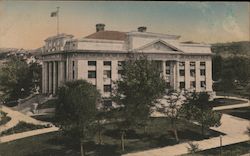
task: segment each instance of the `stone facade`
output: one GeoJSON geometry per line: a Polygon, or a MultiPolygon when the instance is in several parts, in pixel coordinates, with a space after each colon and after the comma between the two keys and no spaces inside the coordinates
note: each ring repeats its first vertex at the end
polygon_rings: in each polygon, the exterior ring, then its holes
{"type": "Polygon", "coordinates": [[[159,67],[162,71],[164,77],[170,86],[177,90],[183,89],[194,90],[198,92],[203,91],[212,92],[212,64],[211,59],[212,55],[210,45],[194,43],[183,43],[179,42],[179,36],[146,32],[145,29],[137,31],[128,32],[106,31],[99,28],[97,32],[84,38],[74,40],[72,35],[63,35],[51,37],[45,40],[45,46],[43,56],[43,70],[42,75],[43,85],[42,92],[48,94],[56,94],[58,87],[62,86],[65,81],[80,79],[85,79],[95,85],[100,91],[103,97],[109,97],[111,93],[112,82],[120,78],[121,66],[122,62],[128,59],[132,55],[134,56],[144,54],[150,59],[159,62],[159,67]]]}

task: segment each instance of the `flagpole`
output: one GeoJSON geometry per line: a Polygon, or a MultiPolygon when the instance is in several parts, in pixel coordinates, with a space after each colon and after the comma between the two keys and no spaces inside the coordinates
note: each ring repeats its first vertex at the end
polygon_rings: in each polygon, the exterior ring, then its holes
{"type": "Polygon", "coordinates": [[[57,7],[57,35],[59,35],[59,8],[61,7],[57,7]]]}

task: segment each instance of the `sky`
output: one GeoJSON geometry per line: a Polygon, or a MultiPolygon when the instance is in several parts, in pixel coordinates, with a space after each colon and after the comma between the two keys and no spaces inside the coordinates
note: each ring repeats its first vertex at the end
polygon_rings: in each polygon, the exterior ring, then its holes
{"type": "Polygon", "coordinates": [[[250,41],[250,4],[247,2],[170,2],[144,1],[122,1],[118,2],[112,1],[39,1],[6,1],[2,0],[0,3],[0,48],[15,48],[34,49],[43,46],[45,39],[50,36],[56,35],[56,17],[50,17],[51,12],[56,11],[56,7],[60,6],[59,17],[59,21],[60,33],[72,34],[77,38],[81,38],[95,32],[95,24],[102,23],[106,25],[105,30],[111,30],[127,32],[136,30],[140,26],[146,26],[148,32],[162,33],[176,35],[181,35],[180,41],[189,41],[209,43],[241,41],[250,41]]]}

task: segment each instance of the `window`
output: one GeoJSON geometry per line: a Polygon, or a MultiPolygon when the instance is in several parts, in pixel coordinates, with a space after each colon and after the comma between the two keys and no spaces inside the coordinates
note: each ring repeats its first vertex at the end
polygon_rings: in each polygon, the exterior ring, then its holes
{"type": "Polygon", "coordinates": [[[190,71],[190,75],[191,77],[195,77],[195,69],[191,69],[190,71]]]}
{"type": "Polygon", "coordinates": [[[190,66],[193,67],[195,66],[195,62],[190,62],[190,66]]]}
{"type": "Polygon", "coordinates": [[[104,78],[111,78],[111,70],[104,70],[104,78]]]}
{"type": "Polygon", "coordinates": [[[96,61],[88,61],[88,66],[96,66],[96,61]]]}
{"type": "Polygon", "coordinates": [[[75,79],[75,71],[73,70],[72,74],[72,78],[75,79]]]}
{"type": "Polygon", "coordinates": [[[190,84],[190,88],[195,88],[196,86],[196,82],[195,81],[191,81],[190,84]]]}
{"type": "Polygon", "coordinates": [[[111,66],[111,61],[104,61],[103,64],[105,66],[111,66]]]}
{"type": "Polygon", "coordinates": [[[88,71],[88,78],[96,78],[96,71],[88,71]]]}
{"type": "Polygon", "coordinates": [[[170,61],[166,61],[166,66],[170,66],[170,61]]]}
{"type": "Polygon", "coordinates": [[[205,66],[206,65],[205,62],[200,62],[200,66],[205,66]]]}
{"type": "Polygon", "coordinates": [[[72,61],[72,65],[74,68],[75,65],[75,61],[72,61]]]}
{"type": "Polygon", "coordinates": [[[185,82],[180,82],[180,89],[184,89],[185,87],[185,82]]]}
{"type": "Polygon", "coordinates": [[[180,76],[185,76],[185,70],[182,69],[180,70],[179,71],[180,76]]]}
{"type": "Polygon", "coordinates": [[[204,70],[206,69],[200,69],[200,74],[201,76],[205,76],[206,71],[204,70]]]}
{"type": "Polygon", "coordinates": [[[206,86],[206,82],[205,81],[201,81],[200,83],[200,87],[203,88],[207,87],[206,86]]]}
{"type": "Polygon", "coordinates": [[[170,82],[167,82],[166,84],[167,88],[170,88],[171,87],[170,82]]]}
{"type": "Polygon", "coordinates": [[[167,76],[168,75],[170,75],[170,70],[168,68],[166,71],[167,76]]]}
{"type": "Polygon", "coordinates": [[[104,92],[111,92],[111,85],[104,85],[104,92]]]}
{"type": "Polygon", "coordinates": [[[184,67],[185,66],[185,62],[179,62],[179,66],[184,67]]]}

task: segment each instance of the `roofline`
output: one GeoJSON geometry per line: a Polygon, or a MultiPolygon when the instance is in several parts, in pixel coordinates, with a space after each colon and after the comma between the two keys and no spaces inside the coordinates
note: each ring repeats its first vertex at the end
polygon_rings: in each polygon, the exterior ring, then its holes
{"type": "Polygon", "coordinates": [[[142,36],[155,37],[159,37],[171,39],[178,39],[182,36],[178,35],[172,35],[160,33],[146,32],[131,31],[126,34],[136,36],[142,36]]]}
{"type": "Polygon", "coordinates": [[[145,53],[140,51],[125,51],[109,50],[110,51],[104,50],[65,50],[61,51],[58,51],[46,53],[41,54],[42,56],[58,54],[62,54],[75,53],[82,53],[80,52],[88,53],[114,53],[123,54],[136,53],[134,54],[138,53],[151,54],[165,54],[182,55],[207,55],[211,56],[215,54],[211,53],[194,53],[172,52],[149,52],[145,53]]]}

